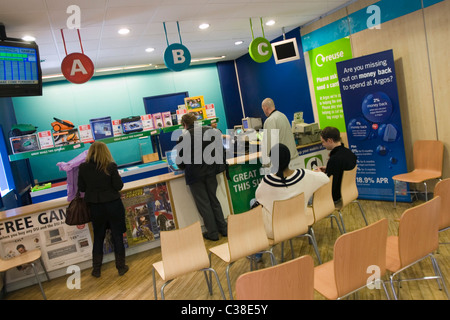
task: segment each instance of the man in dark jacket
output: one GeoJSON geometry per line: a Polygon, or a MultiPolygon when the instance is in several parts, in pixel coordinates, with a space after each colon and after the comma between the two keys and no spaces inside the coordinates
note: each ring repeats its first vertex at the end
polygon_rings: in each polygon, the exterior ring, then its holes
{"type": "Polygon", "coordinates": [[[177,165],[184,171],[186,183],[190,189],[198,210],[203,219],[206,230],[204,237],[209,240],[215,241],[219,240],[219,233],[227,237],[227,226],[220,203],[216,195],[218,184],[216,176],[220,172],[224,171],[226,167],[225,156],[222,143],[222,137],[220,131],[214,129],[208,126],[193,126],[197,118],[191,112],[182,116],[181,123],[185,130],[180,137],[176,146],[178,154],[177,161],[177,165]]]}
{"type": "Polygon", "coordinates": [[[344,170],[346,171],[354,169],[357,163],[357,157],[351,150],[345,147],[341,141],[340,133],[338,129],[333,127],[326,127],[321,132],[321,137],[322,145],[328,150],[330,150],[330,156],[326,167],[320,167],[319,169],[324,172],[329,176],[333,176],[332,193],[333,199],[335,203],[339,202],[341,199],[341,184],[344,170]]]}

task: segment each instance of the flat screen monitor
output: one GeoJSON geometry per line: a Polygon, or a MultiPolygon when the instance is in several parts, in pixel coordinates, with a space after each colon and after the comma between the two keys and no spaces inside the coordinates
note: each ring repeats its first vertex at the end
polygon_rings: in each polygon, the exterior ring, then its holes
{"type": "Polygon", "coordinates": [[[0,97],[36,96],[42,95],[42,73],[40,63],[39,49],[35,42],[23,42],[13,39],[0,40],[0,97]]]}
{"type": "Polygon", "coordinates": [[[271,44],[274,58],[276,64],[279,64],[300,59],[296,38],[287,39],[282,41],[276,42],[271,44]]]}

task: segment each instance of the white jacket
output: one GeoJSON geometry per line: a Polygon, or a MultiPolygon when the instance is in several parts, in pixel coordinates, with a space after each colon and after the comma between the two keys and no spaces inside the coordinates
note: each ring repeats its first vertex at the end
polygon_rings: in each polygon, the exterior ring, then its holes
{"type": "Polygon", "coordinates": [[[304,192],[305,198],[305,211],[306,209],[307,203],[317,189],[329,182],[329,178],[325,173],[312,171],[307,169],[296,169],[293,174],[286,178],[286,185],[284,185],[281,179],[274,174],[266,175],[260,183],[256,191],[255,196],[256,200],[263,206],[263,218],[268,238],[273,239],[272,218],[273,202],[277,200],[284,200],[300,194],[304,192]]]}

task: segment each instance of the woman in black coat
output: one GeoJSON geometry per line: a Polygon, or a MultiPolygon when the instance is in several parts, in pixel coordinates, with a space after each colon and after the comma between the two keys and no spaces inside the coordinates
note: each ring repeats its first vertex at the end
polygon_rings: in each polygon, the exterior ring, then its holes
{"type": "Polygon", "coordinates": [[[119,275],[123,275],[128,271],[128,267],[125,263],[125,249],[123,241],[123,234],[126,230],[125,217],[125,212],[121,197],[120,191],[123,187],[123,183],[118,171],[117,163],[115,163],[109,150],[105,143],[96,140],[90,147],[87,154],[86,161],[79,166],[78,186],[79,192],[86,192],[84,197],[90,209],[94,236],[93,248],[92,252],[93,258],[93,266],[92,275],[95,277],[100,277],[103,257],[103,245],[107,228],[111,230],[111,236],[113,241],[116,265],[119,275]]]}

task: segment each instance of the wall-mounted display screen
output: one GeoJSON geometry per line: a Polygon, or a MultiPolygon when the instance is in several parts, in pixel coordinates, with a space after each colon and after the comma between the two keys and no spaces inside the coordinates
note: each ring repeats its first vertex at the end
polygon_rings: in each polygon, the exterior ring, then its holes
{"type": "Polygon", "coordinates": [[[38,46],[33,42],[21,42],[8,40],[0,41],[0,97],[33,96],[42,95],[42,78],[38,46]]]}

